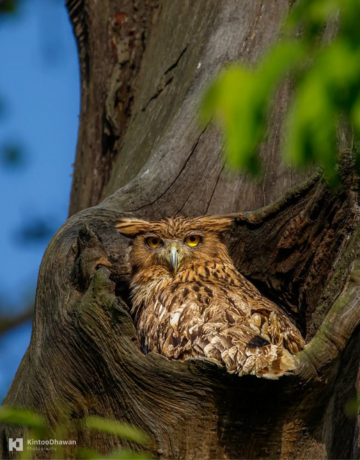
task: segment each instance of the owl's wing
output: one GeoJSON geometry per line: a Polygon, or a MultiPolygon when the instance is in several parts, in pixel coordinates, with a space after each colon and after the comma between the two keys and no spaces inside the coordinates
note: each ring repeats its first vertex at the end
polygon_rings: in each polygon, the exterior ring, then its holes
{"type": "Polygon", "coordinates": [[[144,320],[140,327],[145,328],[146,346],[147,351],[156,351],[170,358],[183,359],[202,356],[208,358],[213,359],[227,367],[228,371],[242,374],[252,374],[269,378],[275,378],[294,368],[293,357],[284,346],[281,334],[283,322],[279,322],[279,315],[264,306],[261,312],[252,313],[251,305],[244,301],[237,289],[225,288],[204,283],[182,283],[177,290],[166,292],[150,306],[146,308],[144,320]],[[268,327],[264,326],[267,320],[268,327]]]}
{"type": "MultiPolygon", "coordinates": [[[[220,291],[226,299],[219,299],[220,303],[225,305],[229,303],[234,306],[238,316],[232,320],[233,323],[238,322],[239,318],[245,316],[244,321],[252,330],[257,335],[272,344],[281,345],[292,354],[295,354],[302,350],[305,344],[304,340],[299,331],[290,320],[285,312],[277,305],[262,295],[257,288],[232,266],[227,264],[208,264],[207,268],[208,270],[207,274],[208,278],[211,282],[210,286],[214,288],[217,295],[220,291]]],[[[203,282],[207,283],[204,277],[203,282]]]]}
{"type": "Polygon", "coordinates": [[[247,312],[248,323],[252,330],[261,337],[273,344],[279,345],[283,344],[285,348],[293,354],[295,354],[302,350],[305,344],[304,340],[299,331],[290,320],[285,312],[277,305],[262,295],[253,284],[249,281],[233,267],[226,266],[223,271],[225,270],[231,273],[230,284],[225,290],[220,288],[230,296],[235,293],[237,306],[244,304],[248,307],[247,312]]]}

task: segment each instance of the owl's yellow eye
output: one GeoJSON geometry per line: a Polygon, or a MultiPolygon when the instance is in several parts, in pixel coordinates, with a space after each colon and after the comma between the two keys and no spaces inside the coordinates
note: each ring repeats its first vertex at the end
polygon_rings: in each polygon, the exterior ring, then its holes
{"type": "Polygon", "coordinates": [[[189,235],[185,238],[185,242],[188,246],[193,247],[194,247],[198,246],[201,241],[201,237],[198,235],[189,235]]]}
{"type": "Polygon", "coordinates": [[[146,243],[149,248],[154,249],[160,246],[161,242],[161,239],[156,237],[149,237],[146,239],[146,243]]]}

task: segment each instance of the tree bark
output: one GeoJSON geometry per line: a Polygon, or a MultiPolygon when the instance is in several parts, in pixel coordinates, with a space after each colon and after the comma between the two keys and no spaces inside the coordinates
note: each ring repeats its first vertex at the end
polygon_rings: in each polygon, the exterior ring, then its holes
{"type": "MultiPolygon", "coordinates": [[[[339,127],[339,145],[343,182],[337,190],[328,190],[319,174],[308,175],[295,173],[282,163],[279,153],[284,115],[291,99],[292,81],[284,81],[276,96],[266,139],[259,151],[264,162],[264,175],[255,181],[226,169],[220,135],[212,124],[201,128],[197,122],[199,102],[205,87],[225,64],[239,59],[254,65],[278,35],[282,17],[288,13],[289,1],[231,0],[102,0],[67,0],[78,43],[82,83],[81,119],[69,218],[50,243],[43,258],[39,275],[32,340],[4,403],[29,407],[45,415],[54,427],[65,416],[75,422],[72,435],[81,444],[106,453],[127,442],[110,436],[89,434],[78,420],[93,414],[129,422],[143,429],[151,438],[148,448],[155,458],[173,459],[224,458],[268,458],[294,459],[357,458],[357,421],[345,416],[345,403],[355,396],[359,357],[360,286],[358,184],[352,169],[351,144],[346,127],[339,127]],[[235,376],[208,360],[171,361],[157,354],[142,355],[137,345],[134,327],[130,316],[128,242],[115,231],[115,220],[124,214],[153,219],[176,215],[198,215],[216,213],[235,213],[236,223],[227,242],[237,268],[267,295],[288,311],[306,338],[307,346],[297,357],[297,371],[277,381],[235,376]]],[[[0,439],[0,455],[8,459],[8,437],[20,437],[25,430],[3,426],[0,439]]]]}

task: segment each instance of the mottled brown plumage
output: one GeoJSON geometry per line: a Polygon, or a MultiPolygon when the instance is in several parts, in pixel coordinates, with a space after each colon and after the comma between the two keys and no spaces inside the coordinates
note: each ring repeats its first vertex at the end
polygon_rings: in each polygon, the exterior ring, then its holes
{"type": "Polygon", "coordinates": [[[233,218],[225,216],[206,216],[194,218],[177,217],[154,222],[132,219],[120,219],[116,227],[120,233],[133,239],[130,256],[132,271],[131,287],[132,293],[132,310],[141,348],[145,352],[158,352],[170,358],[183,360],[192,357],[207,357],[225,365],[228,371],[241,375],[250,374],[268,378],[275,378],[293,369],[294,365],[293,355],[303,348],[305,342],[298,330],[278,306],[266,298],[242,275],[236,270],[225,246],[218,237],[233,226],[233,218]]]}

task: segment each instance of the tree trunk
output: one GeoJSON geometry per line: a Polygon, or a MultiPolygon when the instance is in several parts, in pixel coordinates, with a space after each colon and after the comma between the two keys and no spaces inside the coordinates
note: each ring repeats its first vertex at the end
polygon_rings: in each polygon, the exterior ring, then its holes
{"type": "MultiPolygon", "coordinates": [[[[156,459],[243,458],[296,459],[357,458],[357,420],[345,417],[344,404],[356,395],[356,379],[359,366],[360,277],[357,180],[352,171],[349,136],[346,128],[339,128],[343,185],[335,191],[329,191],[319,175],[296,174],[282,163],[279,153],[283,118],[291,97],[291,81],[285,81],[276,95],[266,140],[260,148],[265,168],[263,176],[256,182],[226,169],[220,136],[214,126],[200,127],[197,121],[199,102],[206,85],[226,63],[237,59],[255,64],[278,35],[282,17],[287,14],[291,2],[250,0],[102,0],[67,0],[78,43],[82,83],[81,119],[69,219],[50,242],[40,268],[33,333],[30,345],[4,403],[29,407],[43,414],[54,425],[66,414],[74,421],[93,414],[132,423],[147,432],[151,439],[148,449],[156,459]],[[297,357],[298,366],[294,374],[276,381],[232,375],[208,360],[170,361],[158,354],[143,355],[137,347],[135,330],[130,316],[128,242],[115,231],[115,220],[124,214],[153,219],[181,214],[191,216],[215,213],[235,213],[237,222],[227,242],[238,269],[289,313],[307,339],[307,346],[297,357]]],[[[105,453],[127,443],[109,435],[91,436],[79,422],[71,437],[81,446],[88,446],[105,453]]],[[[0,457],[8,458],[8,438],[22,436],[22,428],[4,427],[0,433],[0,457]]]]}

